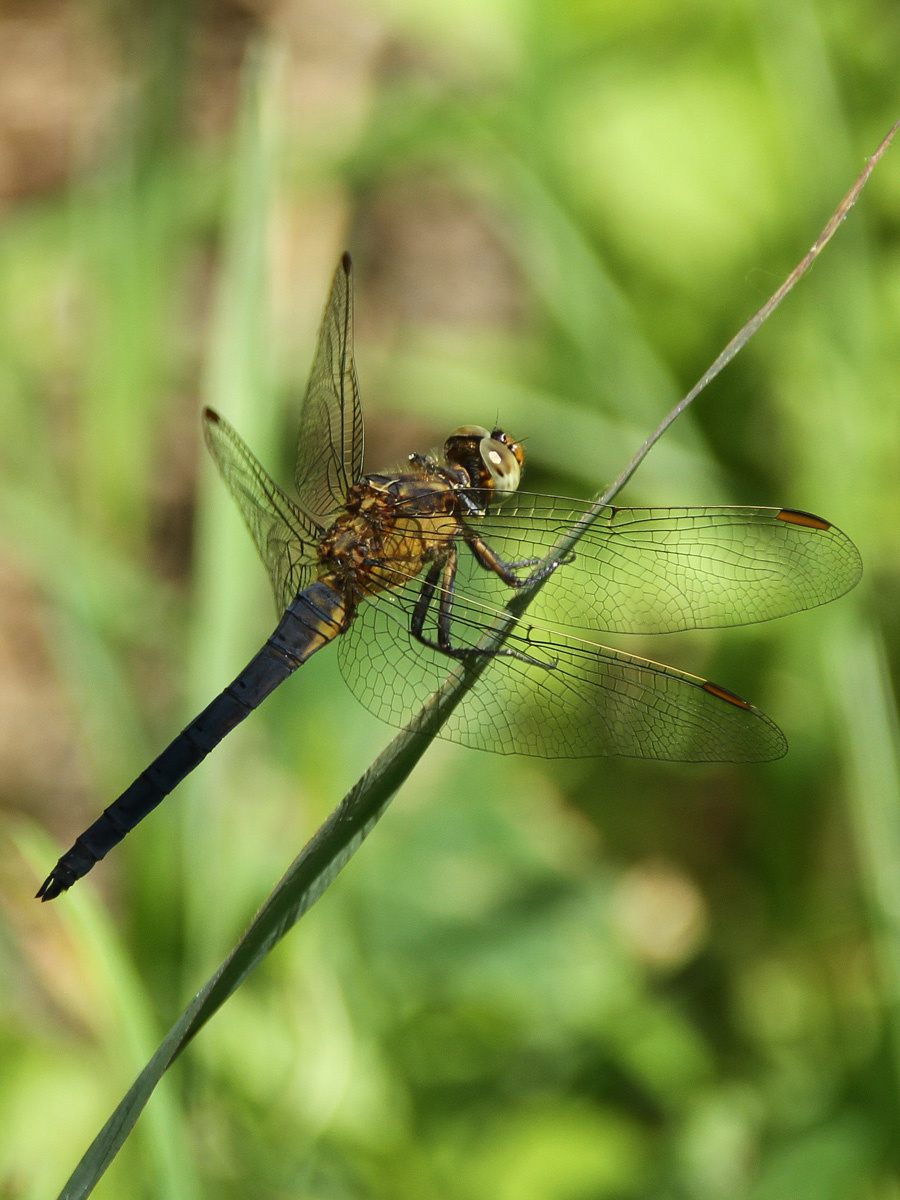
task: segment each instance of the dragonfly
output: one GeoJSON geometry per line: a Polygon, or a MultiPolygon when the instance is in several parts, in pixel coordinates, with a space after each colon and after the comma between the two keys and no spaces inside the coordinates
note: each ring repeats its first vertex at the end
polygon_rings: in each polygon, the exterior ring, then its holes
{"type": "Polygon", "coordinates": [[[522,445],[501,429],[465,425],[449,435],[441,456],[412,454],[402,473],[363,474],[364,425],[354,358],[352,268],[345,254],[333,278],[300,421],[294,499],[273,480],[228,422],[208,407],[203,414],[207,445],[267,567],[281,617],[272,635],[244,669],[154,760],[61,857],[37,895],[44,901],[55,898],[88,872],[176,787],[230,731],[319,649],[336,640],[342,674],[361,703],[389,723],[404,726],[459,665],[476,658],[481,671],[441,729],[441,736],[480,750],[552,757],[619,755],[675,761],[767,761],[783,756],[788,746],[779,728],[753,704],[709,680],[595,642],[592,633],[650,634],[741,625],[773,619],[831,601],[853,588],[861,573],[860,557],[851,540],[827,520],[797,509],[760,507],[594,508],[578,500],[527,493],[519,488],[525,459],[522,445]],[[486,649],[483,640],[513,593],[523,587],[534,593],[527,615],[509,624],[504,639],[486,649]],[[576,526],[581,536],[572,550],[565,539],[576,526]]]}

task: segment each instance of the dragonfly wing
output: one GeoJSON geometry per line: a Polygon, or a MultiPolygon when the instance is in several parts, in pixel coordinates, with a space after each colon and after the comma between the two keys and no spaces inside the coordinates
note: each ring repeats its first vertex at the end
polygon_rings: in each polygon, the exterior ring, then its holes
{"type": "MultiPolygon", "coordinates": [[[[561,564],[529,612],[554,624],[634,634],[741,625],[773,619],[829,602],[853,588],[861,574],[860,556],[848,537],[824,519],[787,509],[739,507],[658,509],[619,509],[606,507],[576,545],[574,562],[561,564]]],[[[514,560],[545,557],[586,514],[585,504],[563,498],[523,494],[472,525],[503,559],[514,560]]],[[[470,569],[464,588],[472,594],[497,604],[505,589],[487,571],[470,569]]]]}
{"type": "MultiPolygon", "coordinates": [[[[598,645],[541,631],[522,622],[505,645],[528,659],[495,656],[442,728],[442,737],[476,749],[549,757],[626,756],[675,761],[765,761],[782,757],[787,747],[782,733],[764,714],[731,693],[697,677],[598,645]]],[[[444,654],[421,644],[409,634],[409,611],[418,590],[415,582],[362,604],[351,627],[339,641],[339,659],[346,681],[364,706],[391,725],[405,726],[424,701],[460,666],[444,654]]],[[[483,633],[483,613],[460,600],[455,606],[452,627],[454,645],[476,645],[483,633]]],[[[431,615],[427,636],[437,635],[431,615]]]]}
{"type": "Polygon", "coordinates": [[[302,410],[295,477],[301,507],[318,524],[327,527],[344,504],[348,489],[362,477],[364,429],[353,351],[353,305],[351,260],[345,253],[336,272],[320,330],[314,362],[302,410]]]}
{"type": "Polygon", "coordinates": [[[280,613],[287,609],[297,594],[312,581],[316,546],[323,533],[276,484],[232,427],[213,410],[207,408],[204,412],[204,429],[207,445],[229,490],[236,501],[270,576],[280,613]]]}

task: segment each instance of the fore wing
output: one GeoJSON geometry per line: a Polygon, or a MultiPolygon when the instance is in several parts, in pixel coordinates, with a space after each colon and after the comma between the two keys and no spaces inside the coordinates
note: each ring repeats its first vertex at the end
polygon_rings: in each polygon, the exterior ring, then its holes
{"type": "Polygon", "coordinates": [[[204,412],[204,429],[207,445],[229,490],[236,501],[270,576],[279,612],[286,610],[298,593],[312,581],[316,546],[323,532],[272,479],[233,428],[213,410],[207,408],[204,412]]]}
{"type": "Polygon", "coordinates": [[[301,509],[315,522],[327,528],[344,504],[348,489],[362,477],[364,430],[353,352],[353,303],[350,255],[344,254],[335,275],[319,334],[316,352],[301,416],[295,477],[301,509]]]}
{"type": "MultiPolygon", "coordinates": [[[[860,556],[848,537],[824,519],[787,509],[738,507],[658,509],[621,509],[606,507],[576,545],[572,563],[562,562],[538,595],[528,613],[554,624],[634,634],[740,625],[769,620],[829,602],[853,588],[861,574],[860,556]]],[[[522,493],[494,513],[470,524],[501,557],[508,561],[545,557],[587,512],[583,502],[522,493]]],[[[459,589],[474,599],[502,605],[509,592],[493,574],[471,563],[471,555],[461,554],[459,589]]]]}

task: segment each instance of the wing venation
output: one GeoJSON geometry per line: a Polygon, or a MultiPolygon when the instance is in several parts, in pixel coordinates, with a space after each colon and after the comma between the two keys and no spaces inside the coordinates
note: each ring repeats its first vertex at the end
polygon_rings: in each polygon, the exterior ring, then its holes
{"type": "Polygon", "coordinates": [[[298,592],[312,580],[316,546],[323,532],[272,479],[233,428],[214,410],[207,408],[204,412],[204,433],[209,450],[231,494],[235,500],[270,576],[279,612],[283,612],[291,603],[298,592]]]}
{"type": "Polygon", "coordinates": [[[318,524],[327,527],[343,506],[349,488],[361,478],[363,469],[364,429],[354,358],[352,272],[349,255],[344,254],[335,274],[318,337],[317,346],[306,394],[301,411],[295,478],[301,508],[318,524]]]}

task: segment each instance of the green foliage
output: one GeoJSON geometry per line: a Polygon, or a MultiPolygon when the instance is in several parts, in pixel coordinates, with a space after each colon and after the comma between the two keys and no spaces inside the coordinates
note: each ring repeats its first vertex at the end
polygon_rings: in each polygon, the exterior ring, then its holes
{"type": "MultiPolygon", "coordinates": [[[[450,427],[497,418],[527,444],[530,488],[589,497],[615,476],[651,428],[797,261],[896,115],[897,14],[876,3],[540,3],[370,4],[313,13],[292,3],[252,19],[222,6],[91,6],[65,36],[105,45],[82,154],[51,187],[10,197],[0,235],[0,649],[6,657],[0,782],[6,850],[0,882],[0,1195],[53,1195],[180,1011],[229,949],[292,857],[392,735],[354,702],[327,651],[302,669],[70,897],[39,909],[30,895],[57,855],[34,832],[49,827],[64,845],[255,650],[274,622],[264,574],[226,493],[200,454],[199,407],[213,402],[286,483],[299,401],[331,269],[346,245],[357,262],[359,364],[373,470],[439,443],[450,427]]],[[[647,462],[621,502],[782,504],[822,512],[855,538],[867,567],[863,585],[837,606],[760,627],[621,645],[712,677],[759,703],[787,732],[792,752],[772,766],[688,768],[626,762],[506,760],[435,743],[365,848],[302,923],[190,1045],[96,1196],[502,1199],[897,1200],[900,1065],[900,775],[893,689],[900,639],[894,604],[900,557],[897,473],[898,157],[894,148],[816,270],[647,462]]]]}

